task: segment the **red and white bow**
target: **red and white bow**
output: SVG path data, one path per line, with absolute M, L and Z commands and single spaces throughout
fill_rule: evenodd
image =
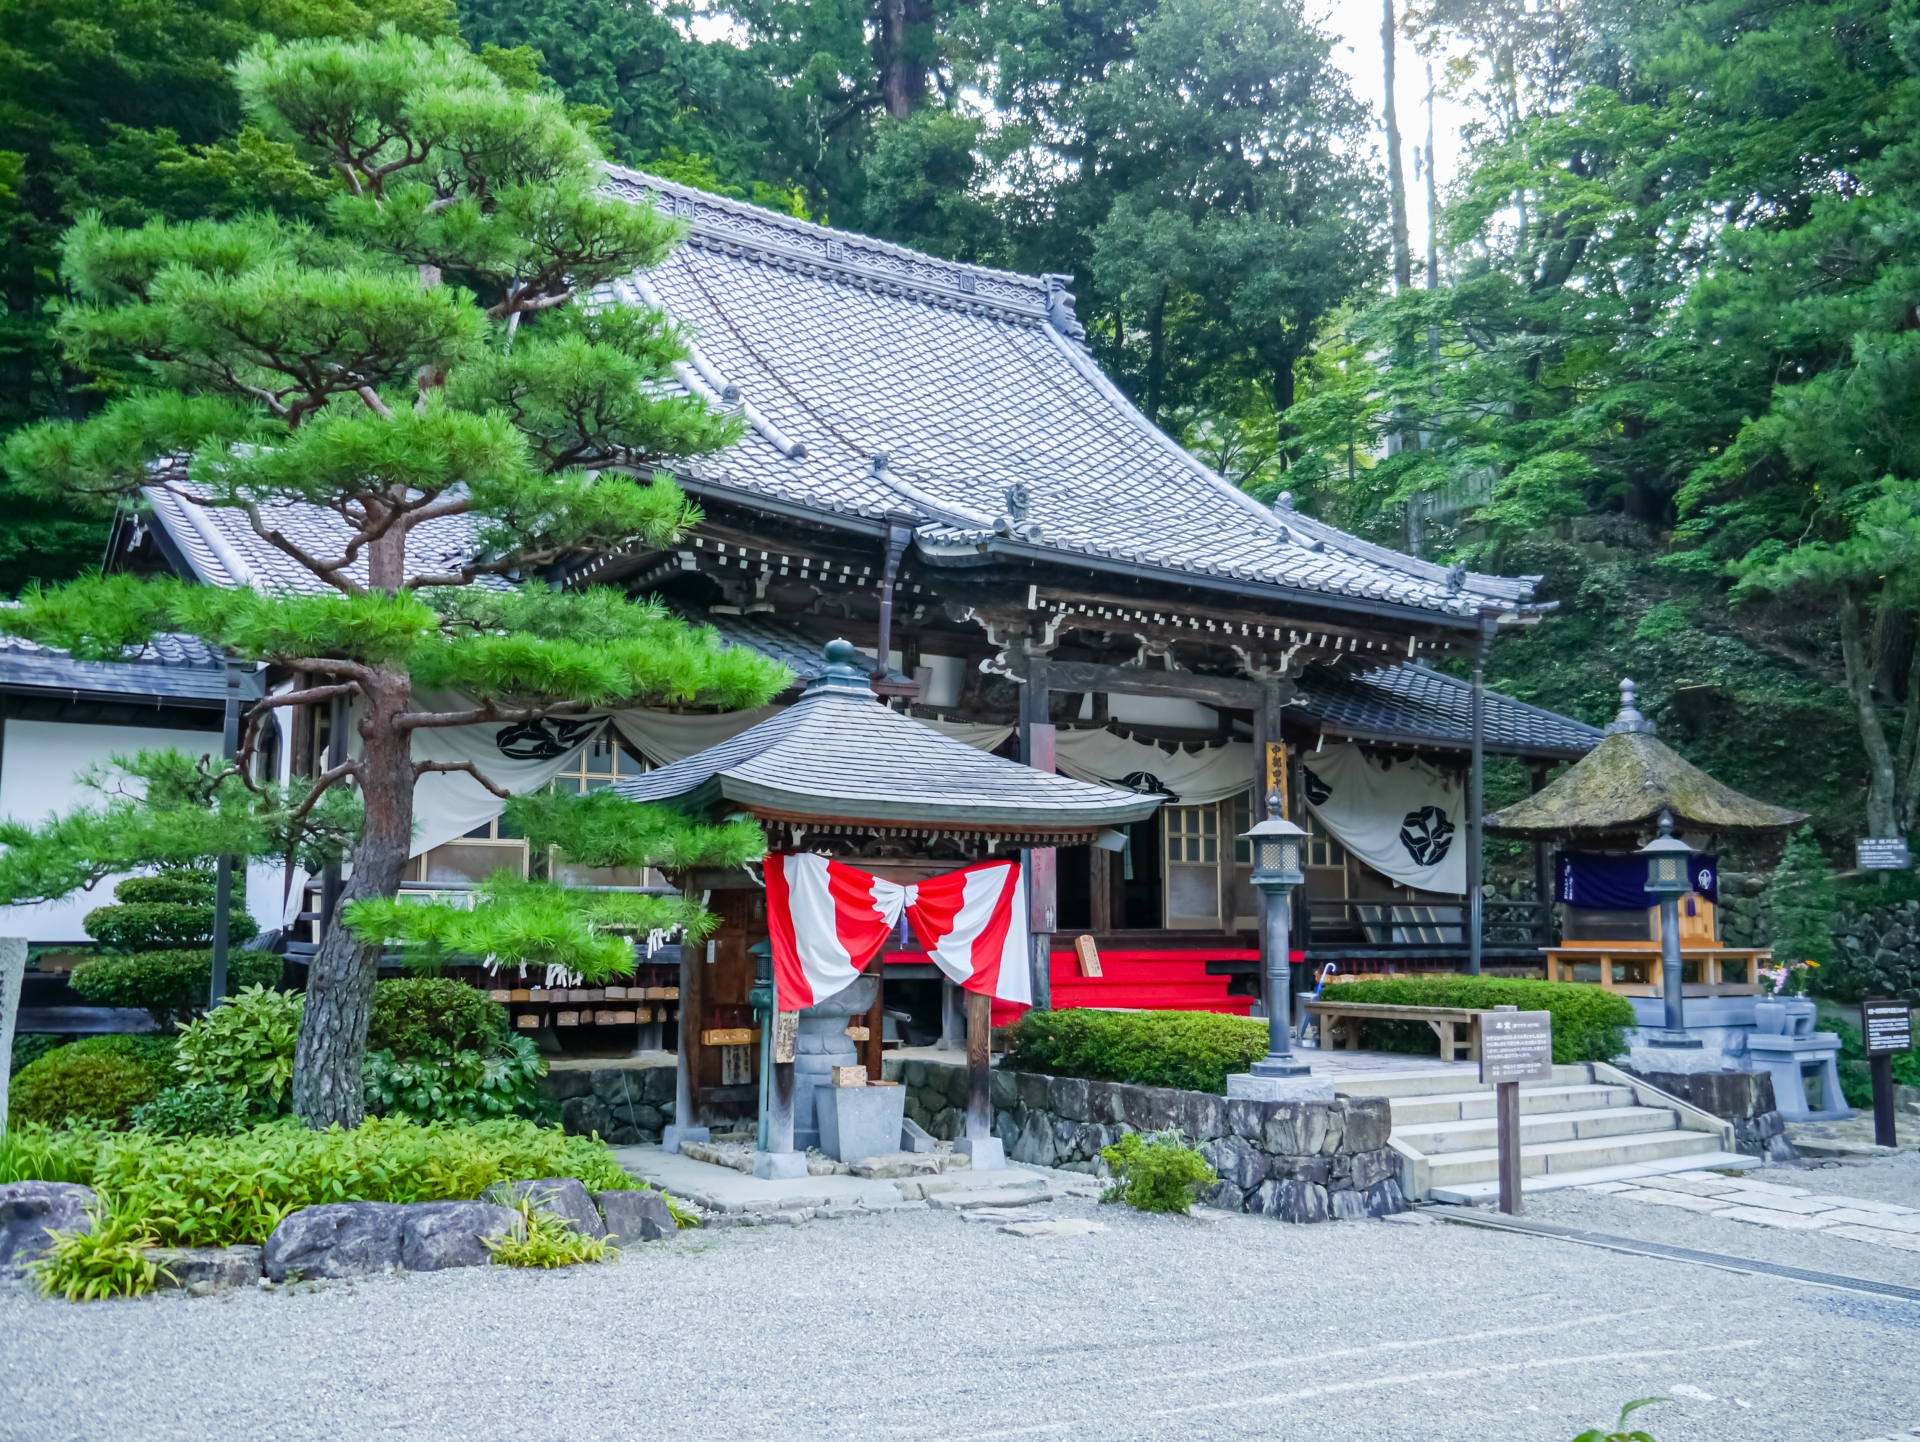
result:
M 976 864 L 911 885 L 900 885 L 813 853 L 768 856 L 765 868 L 771 946 L 779 1008 L 791 1011 L 813 1005 L 848 986 L 882 948 L 904 912 L 914 933 L 941 971 L 965 989 L 1018 1005 L 1031 1005 L 1025 888 L 1019 863 L 999 861 Z

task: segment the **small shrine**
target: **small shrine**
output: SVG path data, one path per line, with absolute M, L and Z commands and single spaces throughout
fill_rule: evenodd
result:
M 704 944 L 683 946 L 675 1117 L 663 1145 L 707 1139 L 714 1125 L 758 1118 L 757 1176 L 803 1176 L 809 1146 L 846 1163 L 902 1147 L 904 1092 L 879 1080 L 884 998 L 880 959 L 889 940 L 914 944 L 965 994 L 969 1089 L 965 1136 L 954 1143 L 982 1169 L 1005 1164 L 991 1130 L 988 1084 L 991 1008 L 1031 1005 L 1032 935 L 1048 931 L 1051 847 L 1113 843 L 1116 828 L 1152 815 L 1161 798 L 1074 780 L 985 753 L 883 705 L 854 646 L 840 639 L 826 646 L 827 666 L 792 707 L 709 749 L 616 785 L 628 800 L 671 805 L 714 818 L 750 815 L 767 833 L 765 861 L 730 871 L 693 871 L 678 878 L 685 891 L 703 893 L 720 926 Z
M 1758 972 L 1773 956 L 1769 949 L 1724 946 L 1717 926 L 1718 870 L 1715 840 L 1781 832 L 1807 819 L 1805 814 L 1739 794 L 1689 763 L 1658 738 L 1656 724 L 1636 708 L 1634 682 L 1621 681 L 1622 707 L 1595 748 L 1542 790 L 1485 818 L 1487 834 L 1558 846 L 1552 865 L 1553 898 L 1562 910 L 1562 940 L 1543 948 L 1547 980 L 1597 985 L 1630 999 L 1645 1038 L 1665 1022 L 1668 1035 L 1684 1031 L 1699 1049 L 1689 1057 L 1676 1050 L 1658 1060 L 1670 1070 L 1763 1070 L 1773 1073 L 1780 1110 L 1791 1119 L 1850 1115 L 1840 1095 L 1836 1064 L 1838 1037 L 1814 1032 L 1812 1001 L 1763 1002 Z M 1649 882 L 1650 853 L 1666 849 L 1685 862 L 1684 882 L 1671 899 L 1678 947 L 1668 947 L 1661 900 Z M 1670 989 L 1667 969 L 1677 951 L 1681 985 Z M 1684 1028 L 1674 1026 L 1683 1008 Z

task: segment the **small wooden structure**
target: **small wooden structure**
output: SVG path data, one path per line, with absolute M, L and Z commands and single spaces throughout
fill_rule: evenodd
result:
M 1480 1012 L 1469 1008 L 1410 1006 L 1370 1003 L 1343 1003 L 1337 998 L 1338 986 L 1303 1004 L 1304 1011 L 1318 1021 L 1320 1044 L 1322 1050 L 1339 1049 L 1343 1033 L 1347 1050 L 1359 1050 L 1361 1022 L 1370 1020 L 1423 1022 L 1433 1030 L 1439 1042 L 1439 1057 L 1444 1063 L 1459 1059 L 1477 1061 L 1480 1055 Z M 1350 1023 L 1343 1028 L 1338 1025 L 1343 1021 Z
M 896 882 L 910 883 L 978 861 L 1091 843 L 1113 828 L 1153 815 L 1162 798 L 1077 781 L 991 755 L 882 705 L 853 645 L 838 639 L 826 646 L 827 667 L 793 706 L 719 745 L 615 786 L 630 801 L 666 803 L 710 817 L 749 814 L 766 830 L 769 852 L 820 851 Z M 690 872 L 677 879 L 689 893 L 704 893 L 721 922 L 717 935 L 703 947 L 683 947 L 676 1135 L 691 1127 L 755 1115 L 763 1045 L 753 1017 L 754 953 L 768 938 L 766 895 L 760 880 L 743 867 L 730 872 Z M 969 1138 L 988 1137 L 989 997 L 968 992 Z M 775 1117 L 794 1105 L 795 1063 L 776 1049 L 770 1073 L 769 1110 Z M 1055 904 L 1044 883 L 1049 869 L 1028 864 L 1029 904 L 1036 920 Z M 879 988 L 865 1024 L 866 1065 L 879 1074 Z
M 1658 739 L 1655 724 L 1636 710 L 1633 681 L 1621 682 L 1622 708 L 1595 749 L 1542 790 L 1485 818 L 1487 834 L 1622 853 L 1634 851 L 1652 834 L 1662 812 L 1672 814 L 1676 831 L 1693 837 L 1755 835 L 1782 830 L 1807 819 L 1805 814 L 1746 797 L 1708 776 Z M 1547 980 L 1590 983 L 1627 996 L 1660 997 L 1664 985 L 1659 911 L 1588 913 L 1566 906 L 1561 943 L 1545 948 Z M 1684 994 L 1692 998 L 1758 994 L 1758 966 L 1772 955 L 1767 949 L 1723 947 L 1719 945 L 1714 904 L 1701 894 L 1690 894 L 1679 901 Z

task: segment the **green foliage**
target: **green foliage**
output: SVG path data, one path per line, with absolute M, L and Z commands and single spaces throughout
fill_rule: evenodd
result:
M 1572 1442 L 1655 1442 L 1654 1438 L 1646 1432 L 1637 1428 L 1631 1432 L 1626 1431 L 1630 1414 L 1646 1406 L 1664 1403 L 1671 1399 L 1650 1397 L 1629 1402 L 1623 1406 L 1612 1430 L 1590 1429 L 1574 1438 Z
M 70 1121 L 118 1127 L 128 1124 L 135 1108 L 153 1099 L 171 1080 L 172 1043 L 166 1039 L 132 1036 L 111 1036 L 85 1039 L 51 1051 L 10 1080 L 9 1113 L 26 1122 L 60 1123 Z
M 165 1270 L 144 1255 L 144 1249 L 158 1246 L 158 1237 L 143 1219 L 123 1209 L 96 1204 L 89 1212 L 89 1228 L 51 1232 L 51 1251 L 30 1264 L 31 1273 L 44 1295 L 59 1296 L 70 1302 L 84 1302 L 118 1296 L 131 1297 L 153 1289 Z
M 1178 1129 L 1144 1137 L 1133 1132 L 1125 1135 L 1114 1145 L 1102 1149 L 1101 1156 L 1110 1169 L 1112 1180 L 1100 1199 L 1104 1202 L 1125 1202 L 1139 1211 L 1185 1213 L 1193 1204 L 1199 1192 L 1217 1182 L 1218 1177 L 1198 1151 L 1188 1145 Z
M 59 1034 L 20 1032 L 15 1032 L 9 1062 L 9 1073 L 10 1077 L 56 1048 L 66 1043 L 67 1038 Z
M 369 1047 L 388 1049 L 405 1058 L 426 1054 L 438 1049 L 467 1049 L 497 1045 L 509 1035 L 505 1009 L 477 989 L 461 981 L 441 978 L 400 978 L 376 983 L 368 1039 Z
M 211 951 L 192 951 L 147 951 L 127 956 L 105 955 L 92 957 L 76 966 L 68 979 L 74 991 L 95 1005 L 147 1009 L 161 1025 L 173 1020 L 184 1021 L 206 1007 L 211 992 Z M 227 977 L 230 991 L 278 984 L 283 974 L 282 958 L 270 952 L 236 950 L 229 952 Z
M 168 1087 L 151 1101 L 134 1108 L 131 1114 L 132 1125 L 139 1130 L 163 1136 L 221 1136 L 237 1134 L 252 1120 L 246 1095 L 238 1090 L 210 1083 Z
M 367 1108 L 374 1115 L 406 1117 L 418 1121 L 471 1122 L 506 1116 L 532 1116 L 537 1108 L 537 1081 L 548 1069 L 532 1039 L 512 1034 L 486 1050 L 447 1048 L 443 1043 L 402 1059 L 389 1049 L 368 1052 L 364 1074 Z
M 1088 1009 L 1025 1012 L 1011 1029 L 1004 1064 L 1008 1069 L 1225 1094 L 1227 1075 L 1243 1071 L 1267 1052 L 1268 1028 L 1264 1022 L 1204 1012 L 1111 1012 Z
M 1871 1111 L 1873 1098 L 1870 1066 L 1860 1028 L 1847 1021 L 1830 1015 L 1820 1018 L 1820 1030 L 1836 1032 L 1842 1040 L 1837 1063 L 1844 1098 L 1850 1106 Z M 1894 1084 L 1904 1086 L 1920 1086 L 1920 1051 L 1909 1049 L 1892 1055 L 1889 1059 Z
M 100 1154 L 116 1133 L 93 1123 L 71 1121 L 58 1127 L 29 1121 L 16 1116 L 9 1117 L 8 1129 L 0 1135 L 0 1183 L 33 1180 L 91 1185 Z
M 594 1238 L 577 1231 L 567 1219 L 534 1207 L 530 1198 L 523 1198 L 517 1207 L 521 1220 L 518 1229 L 503 1238 L 482 1240 L 496 1260 L 510 1266 L 550 1269 L 582 1263 L 606 1260 L 619 1254 L 604 1238 Z
M 576 795 L 553 790 L 517 796 L 506 804 L 506 821 L 538 851 L 557 846 L 569 862 L 590 867 L 660 867 L 677 870 L 697 866 L 729 870 L 760 857 L 765 849 L 764 832 L 752 820 L 741 818 L 710 826 L 692 823 L 685 814 L 665 806 L 634 804 L 608 789 Z
M 340 1201 L 408 1202 L 473 1199 L 495 1182 L 573 1176 L 595 1191 L 632 1184 L 604 1145 L 520 1120 L 492 1120 L 471 1125 L 419 1124 L 396 1118 L 373 1118 L 353 1130 L 309 1130 L 290 1121 L 260 1125 L 236 1137 L 160 1138 L 137 1132 L 114 1137 L 101 1152 L 92 1185 L 131 1215 L 142 1218 L 167 1245 L 214 1246 L 264 1242 L 281 1219 L 301 1207 Z
M 180 1073 L 187 1085 L 214 1085 L 244 1097 L 252 1115 L 271 1117 L 284 1111 L 292 1077 L 296 1040 L 305 1002 L 304 995 L 256 986 L 235 993 L 225 1003 L 181 1030 L 177 1042 Z
M 1629 1001 L 1591 985 L 1448 975 L 1427 977 L 1373 979 L 1340 983 L 1330 995 L 1343 1002 L 1409 1006 L 1457 1007 L 1488 1011 L 1509 1004 L 1522 1011 L 1547 1011 L 1552 1017 L 1553 1061 L 1558 1064 L 1608 1060 L 1626 1051 L 1625 1029 L 1638 1025 Z M 1392 1023 L 1362 1022 L 1362 1027 L 1371 1030 Z M 1420 1022 L 1420 1030 L 1431 1040 L 1431 1031 Z
M 1812 962 L 1817 970 L 1826 968 L 1835 958 L 1835 946 L 1829 922 L 1837 909 L 1837 896 L 1832 870 L 1810 827 L 1804 827 L 1788 838 L 1783 857 L 1770 882 L 1773 923 L 1772 946 L 1776 963 Z M 1789 982 L 1808 973 L 1789 971 Z

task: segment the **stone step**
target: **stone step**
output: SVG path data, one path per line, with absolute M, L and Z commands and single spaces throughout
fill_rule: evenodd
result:
M 1522 1194 L 1612 1182 L 1629 1182 L 1637 1178 L 1700 1170 L 1747 1170 L 1763 1165 L 1760 1158 L 1717 1151 L 1633 1163 L 1523 1175 Z M 1436 1185 L 1429 1193 L 1429 1200 L 1468 1205 L 1498 1201 L 1498 1179 Z
M 1688 1158 L 1688 1167 L 1706 1165 L 1697 1158 L 1707 1154 L 1720 1155 L 1715 1133 L 1672 1130 L 1662 1132 L 1522 1145 L 1522 1177 Z M 1429 1162 L 1428 1195 L 1474 1182 L 1498 1182 L 1498 1153 L 1495 1147 L 1441 1154 Z
M 1018 1207 L 1052 1199 L 1049 1191 L 1043 1186 L 1037 1189 L 1007 1188 L 950 1191 L 927 1197 L 929 1207 L 935 1209 L 968 1210 L 984 1208 Z
M 1405 1126 L 1418 1126 L 1431 1123 L 1494 1117 L 1497 1109 L 1496 1093 L 1491 1089 L 1461 1093 L 1390 1100 L 1395 1133 Z M 1598 1083 L 1522 1087 L 1521 1108 L 1523 1116 L 1565 1111 L 1588 1111 L 1606 1107 L 1630 1107 L 1634 1101 L 1631 1087 Z
M 1375 1077 L 1343 1076 L 1332 1070 L 1337 1093 L 1352 1096 L 1383 1096 L 1391 1099 L 1439 1096 L 1483 1091 L 1476 1066 L 1459 1065 L 1452 1068 L 1389 1074 Z M 1551 1080 L 1534 1085 L 1557 1086 L 1592 1083 L 1591 1068 L 1585 1064 L 1555 1065 Z M 1313 1053 L 1301 1053 L 1311 1061 Z M 1523 1093 L 1530 1087 L 1523 1085 Z
M 1521 1114 L 1521 1138 L 1523 1151 L 1536 1144 L 1647 1134 L 1675 1130 L 1678 1121 L 1670 1109 L 1622 1105 L 1579 1111 L 1552 1111 L 1533 1115 Z M 1485 1117 L 1394 1127 L 1392 1136 L 1421 1154 L 1431 1157 L 1497 1147 L 1497 1123 L 1493 1117 Z

